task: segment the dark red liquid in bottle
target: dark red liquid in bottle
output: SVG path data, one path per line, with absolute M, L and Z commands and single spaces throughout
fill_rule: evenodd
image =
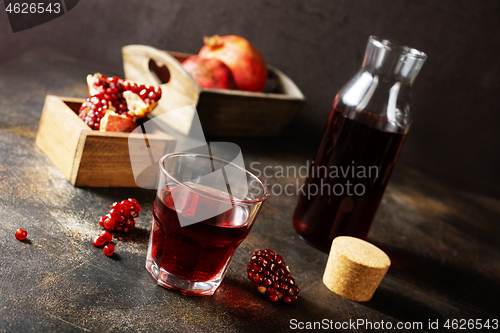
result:
M 246 237 L 251 228 L 248 224 L 249 216 L 247 208 L 235 205 L 230 209 L 222 213 L 202 221 L 189 225 L 181 226 L 179 218 L 187 220 L 191 219 L 195 220 L 196 211 L 220 211 L 220 207 L 216 200 L 210 199 L 192 192 L 180 191 L 181 195 L 187 195 L 185 204 L 182 211 L 176 210 L 171 194 L 177 189 L 177 185 L 170 185 L 155 199 L 153 211 L 153 226 L 150 241 L 152 259 L 158 267 L 180 278 L 190 281 L 205 281 L 213 279 L 222 273 L 229 263 L 236 248 Z M 191 184 L 192 187 L 196 188 L 196 184 Z
M 304 188 L 306 195 L 301 194 L 294 213 L 294 228 L 301 237 L 316 247 L 326 252 L 330 250 L 332 240 L 339 235 L 359 237 L 364 240 L 367 236 L 405 138 L 406 133 L 398 133 L 398 128 L 390 124 L 384 119 L 372 113 L 363 111 L 351 112 L 357 118 L 353 120 L 345 115 L 350 113 L 337 108 L 332 111 L 328 121 L 323 139 L 315 160 L 311 167 Z

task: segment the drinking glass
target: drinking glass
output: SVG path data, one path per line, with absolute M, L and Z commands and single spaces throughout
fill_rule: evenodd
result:
M 246 238 L 268 194 L 266 186 L 255 176 L 240 166 L 219 158 L 202 154 L 181 152 L 166 155 L 160 159 L 156 195 L 153 208 L 152 225 L 147 255 L 146 268 L 159 285 L 186 295 L 212 295 L 220 284 L 239 244 Z

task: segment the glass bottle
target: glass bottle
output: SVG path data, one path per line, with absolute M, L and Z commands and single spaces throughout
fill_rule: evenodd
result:
M 323 137 L 315 159 L 309 168 L 309 173 L 295 209 L 293 220 L 295 230 L 305 240 L 321 250 L 328 252 L 334 238 L 341 235 L 354 236 L 362 239 L 366 238 L 408 131 L 412 119 L 410 107 L 412 85 L 427 57 L 424 52 L 370 35 L 361 69 L 336 95 Z

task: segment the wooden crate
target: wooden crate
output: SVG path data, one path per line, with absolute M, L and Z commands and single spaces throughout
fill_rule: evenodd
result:
M 129 147 L 137 160 L 144 161 L 143 169 L 151 165 L 151 152 L 156 156 L 161 156 L 174 150 L 176 139 L 166 133 L 152 134 L 147 133 L 147 141 L 144 134 L 132 133 L 105 132 L 92 130 L 78 117 L 77 113 L 84 99 L 54 96 L 48 95 L 45 102 L 36 139 L 36 144 L 73 185 L 83 187 L 137 187 L 131 165 L 129 153 Z M 155 184 L 150 184 L 153 189 Z
M 277 136 L 284 128 L 304 103 L 305 99 L 299 88 L 287 76 L 277 69 L 268 65 L 268 79 L 275 83 L 272 93 L 261 93 L 236 90 L 210 89 L 201 88 L 181 66 L 181 62 L 191 54 L 170 52 L 159 50 L 152 47 L 140 45 L 130 45 L 122 48 L 125 77 L 130 80 L 152 85 L 161 85 L 163 93 L 159 105 L 152 114 L 157 115 L 189 105 L 195 105 L 205 134 L 207 136 L 244 137 L 266 137 Z M 187 113 L 182 116 L 170 119 L 166 116 L 168 125 L 184 134 L 189 132 L 194 115 Z

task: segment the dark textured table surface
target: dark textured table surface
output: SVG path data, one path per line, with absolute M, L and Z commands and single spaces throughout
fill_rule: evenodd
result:
M 186 297 L 157 286 L 144 267 L 154 192 L 149 190 L 108 188 L 77 188 L 72 186 L 34 144 L 45 95 L 86 97 L 86 74 L 107 70 L 46 50 L 40 50 L 25 55 L 0 67 L 0 244 L 0 331 L 15 332 L 122 331 L 239 332 L 277 332 L 293 330 L 295 323 L 326 321 L 332 325 L 360 320 L 386 326 L 376 331 L 418 331 L 419 322 L 423 331 L 448 331 L 444 326 L 447 319 L 489 320 L 492 332 L 494 320 L 500 319 L 500 253 L 498 236 L 500 232 L 500 200 L 475 193 L 457 190 L 402 164 L 398 165 L 387 190 L 368 239 L 391 256 L 392 265 L 373 298 L 367 303 L 352 302 L 330 292 L 321 282 L 328 255 L 305 244 L 294 232 L 291 220 L 297 196 L 271 195 L 266 202 L 250 235 L 240 247 L 219 290 L 211 297 Z M 270 247 L 282 255 L 301 288 L 301 295 L 298 301 L 290 305 L 270 303 L 259 296 L 247 279 L 245 266 L 254 250 Z M 144 206 L 136 228 L 131 234 L 116 238 L 116 254 L 111 258 L 104 256 L 101 249 L 92 246 L 91 240 L 99 231 L 98 218 L 109 210 L 111 202 L 134 196 Z M 253 167 L 302 166 L 313 154 L 296 142 L 273 140 L 239 140 L 248 167 L 254 161 Z M 279 177 L 265 178 L 270 185 L 302 182 L 303 178 Z M 13 237 L 18 226 L 28 230 L 28 239 L 22 242 Z M 439 322 L 439 330 L 429 329 L 429 322 Z M 396 329 L 397 323 L 406 323 L 407 328 Z M 356 331 L 369 330 L 365 324 Z

